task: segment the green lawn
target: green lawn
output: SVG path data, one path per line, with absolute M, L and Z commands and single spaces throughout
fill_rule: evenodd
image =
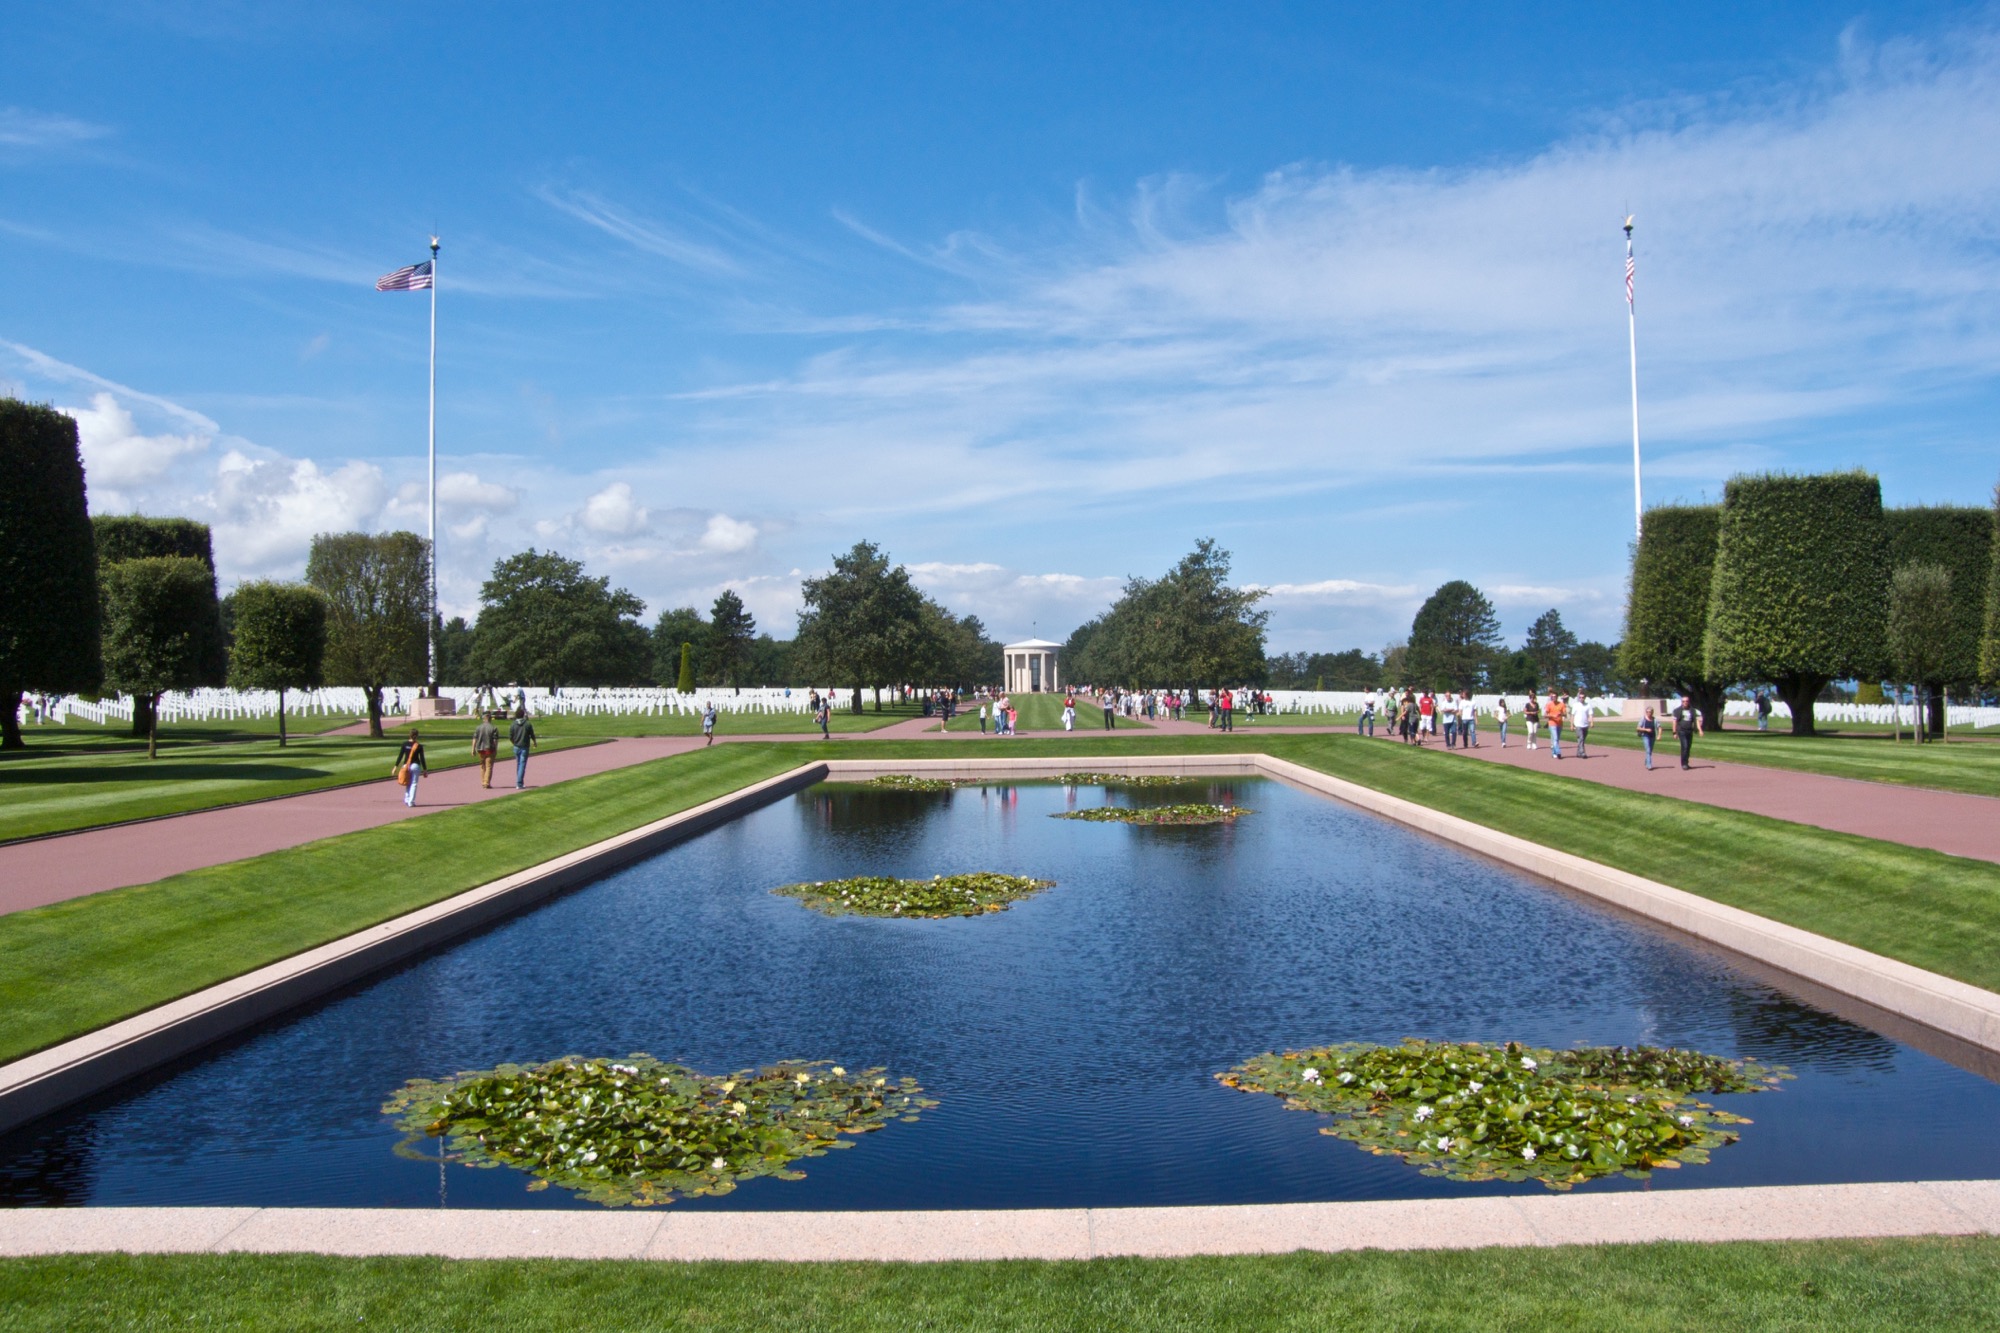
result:
M 238 803 L 388 777 L 401 743 L 402 732 L 381 740 L 344 736 L 295 736 L 284 749 L 268 739 L 203 744 L 179 738 L 150 762 L 143 751 L 101 736 L 66 745 L 38 743 L 0 759 L 0 841 Z M 476 762 L 469 750 L 470 727 L 455 738 L 443 729 L 425 726 L 426 757 L 434 772 Z M 560 736 L 545 737 L 545 748 L 554 750 L 592 742 L 591 737 Z
M 1800 738 L 1777 730 L 1760 733 L 1748 727 L 1733 727 L 1697 738 L 1696 755 L 1710 759 L 1812 772 L 1826 775 L 2000 797 L 2000 736 L 1967 732 L 1968 739 L 1916 744 L 1906 731 L 1900 744 L 1887 729 L 1842 728 Z M 1590 730 L 1592 741 L 1634 750 L 1640 745 L 1633 723 L 1600 722 Z
M 1017 732 L 1060 730 L 1064 693 L 1024 693 L 1012 696 L 1010 701 L 1018 713 Z M 1077 732 L 1094 731 L 1101 734 L 1104 730 L 1101 704 L 1079 693 L 1075 698 Z M 978 703 L 969 700 L 947 728 L 950 732 L 979 734 Z M 1117 729 L 1150 730 L 1145 722 L 1120 715 L 1115 718 Z
M 951 753 L 949 741 L 740 744 L 649 763 L 178 876 L 0 917 L 0 1059 L 13 1058 L 819 757 L 939 758 Z M 1008 741 L 1009 756 L 1209 753 L 1261 749 L 1357 782 L 1988 988 L 2000 989 L 2000 866 L 1689 803 L 1337 734 L 1174 737 L 1136 734 Z
M 146 760 L 143 740 L 130 737 L 124 726 L 100 728 L 89 724 L 27 729 L 28 749 L 0 754 L 0 841 L 215 807 L 386 777 L 406 731 L 391 727 L 384 739 L 292 732 L 290 744 L 280 749 L 272 727 L 205 722 L 163 729 L 159 759 Z M 613 737 L 698 734 L 698 718 L 594 715 L 537 718 L 539 746 L 554 751 Z M 464 718 L 421 724 L 433 771 L 474 763 L 468 744 L 477 719 Z M 718 735 L 805 734 L 814 730 L 807 714 L 718 714 Z M 897 706 L 857 714 L 835 711 L 830 726 L 835 733 L 863 733 L 921 715 L 917 706 Z M 314 719 L 336 727 L 346 720 Z M 502 759 L 512 753 L 502 741 Z
M 820 1333 L 929 1329 L 1048 1333 L 1093 1330 L 1476 1330 L 1682 1333 L 1688 1330 L 1884 1331 L 1992 1329 L 2000 1277 L 2000 1239 L 1983 1237 L 1861 1241 L 1648 1245 L 1059 1262 L 771 1264 L 352 1259 L 307 1255 L 90 1255 L 0 1260 L 0 1333 L 54 1330 L 421 1330 L 425 1333 L 511 1333 L 522 1330 L 802 1330 Z

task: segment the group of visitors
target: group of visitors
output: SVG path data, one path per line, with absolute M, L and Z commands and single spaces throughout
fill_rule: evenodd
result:
M 1422 746 L 1428 737 L 1442 733 L 1447 748 L 1478 748 L 1479 707 L 1467 691 L 1436 693 L 1405 688 L 1399 699 L 1393 690 L 1381 701 L 1373 690 L 1366 691 L 1356 725 L 1357 734 L 1373 737 L 1379 716 L 1391 735 L 1407 743 Z M 1540 730 L 1546 727 L 1551 758 L 1563 760 L 1563 730 L 1570 729 L 1574 737 L 1573 756 L 1586 760 L 1594 712 L 1590 699 L 1581 690 L 1573 696 L 1554 691 L 1543 699 L 1531 688 L 1519 710 L 1527 751 L 1538 750 Z M 1679 744 L 1681 769 L 1689 769 L 1693 739 L 1703 730 L 1700 714 L 1685 694 L 1671 711 L 1673 734 Z M 1637 729 L 1644 748 L 1645 766 L 1651 770 L 1662 723 L 1649 705 Z M 1514 711 L 1506 694 L 1496 697 L 1489 710 L 1497 726 L 1500 748 L 1507 748 Z
M 426 757 L 419 730 L 412 726 L 399 752 L 391 773 L 401 789 L 406 807 L 415 807 L 420 781 L 428 771 Z M 482 788 L 490 789 L 499 740 L 498 722 L 506 715 L 499 712 L 482 713 L 471 739 L 471 750 L 480 763 Z M 509 724 L 509 739 L 515 761 L 515 789 L 524 789 L 529 754 L 539 741 L 533 725 L 524 707 L 517 707 Z
M 989 702 L 983 695 L 978 701 L 978 717 L 981 734 L 987 734 L 989 718 L 992 724 L 991 734 L 997 736 L 1014 736 L 1018 712 L 1012 705 L 1011 700 L 1004 697 L 995 697 Z M 1066 730 L 1070 710 L 1066 710 Z

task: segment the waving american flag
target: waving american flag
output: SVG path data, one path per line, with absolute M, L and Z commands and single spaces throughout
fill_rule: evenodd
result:
M 414 291 L 431 289 L 433 285 L 433 261 L 426 261 L 401 268 L 378 279 L 375 285 L 377 291 Z

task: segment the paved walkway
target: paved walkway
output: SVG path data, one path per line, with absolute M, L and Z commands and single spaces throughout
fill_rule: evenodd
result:
M 1555 761 L 1544 737 L 1536 751 L 1530 753 L 1517 735 L 1503 751 L 1492 736 L 1482 733 L 1480 746 L 1451 752 L 1480 760 L 1539 770 L 1624 789 L 1668 796 L 1890 842 L 1932 849 L 1956 856 L 2000 863 L 2000 798 L 1973 795 L 1704 759 L 1698 737 L 1690 770 L 1681 771 L 1671 742 L 1660 747 L 1652 770 L 1645 769 L 1643 751 L 1604 746 L 1593 747 L 1587 760 L 1575 757 L 1573 735 L 1564 735 L 1564 760 Z
M 560 1259 L 835 1261 L 1085 1260 L 1110 1256 L 1180 1256 L 1541 1246 L 1668 1241 L 1782 1241 L 1836 1238 L 2000 1234 L 2000 1180 L 1663 1190 L 1451 1199 L 1186 1207 L 824 1212 L 765 1211 L 416 1209 L 204 1207 L 168 1208 L 20 1208 L 0 1210 L 0 1256 L 116 1251 L 132 1253 L 325 1253 L 351 1256 L 426 1255 L 460 1259 Z

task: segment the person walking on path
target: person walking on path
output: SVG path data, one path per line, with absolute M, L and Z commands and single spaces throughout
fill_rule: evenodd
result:
M 1553 757 L 1560 761 L 1563 757 L 1560 747 L 1562 727 L 1567 719 L 1567 706 L 1564 697 L 1559 696 L 1551 698 L 1545 710 L 1545 717 L 1550 738 L 1550 746 Z
M 1418 745 L 1424 744 L 1426 735 L 1435 734 L 1435 723 L 1437 702 L 1431 691 L 1427 689 L 1417 700 Z
M 518 705 L 510 727 L 509 736 L 516 764 L 516 790 L 525 788 L 525 776 L 529 755 L 538 738 L 524 707 Z
M 979 730 L 982 735 L 987 733 L 989 713 L 989 704 L 982 698 L 978 710 Z
M 1460 728 L 1462 745 L 1466 748 L 1476 748 L 1478 743 L 1477 738 L 1477 710 L 1469 691 L 1460 691 Z
M 814 718 L 822 734 L 823 740 L 829 740 L 830 708 L 830 700 L 822 700 L 815 712 Z M 984 728 L 983 721 L 984 712 L 982 708 L 982 732 Z
M 1586 696 L 1580 691 L 1573 704 L 1577 742 L 1576 747 L 1576 758 L 1587 759 L 1587 748 L 1588 732 L 1592 724 L 1591 706 Z
M 1636 728 L 1643 745 L 1645 768 L 1649 771 L 1653 769 L 1654 752 L 1659 729 L 1659 724 L 1653 707 L 1646 706 L 1643 717 Z
M 1416 732 L 1416 703 L 1412 694 L 1406 691 L 1397 707 L 1395 723 L 1395 729 L 1405 744 L 1414 743 Z
M 481 720 L 474 732 L 471 747 L 480 764 L 482 788 L 490 789 L 498 740 L 498 732 L 492 720 L 492 714 L 486 713 L 481 715 Z
M 1757 731 L 1767 731 L 1772 708 L 1771 703 L 1765 691 L 1759 690 L 1755 696 L 1755 708 L 1757 720 Z
M 1536 732 L 1542 716 L 1542 711 L 1533 689 L 1529 689 L 1522 713 L 1526 737 L 1526 749 L 1531 752 L 1537 749 Z
M 1678 742 L 1680 767 L 1683 771 L 1691 769 L 1691 746 L 1701 726 L 1698 710 L 1693 707 L 1689 695 L 1683 694 L 1673 712 L 1674 733 Z
M 1361 713 L 1357 720 L 1357 734 L 1373 737 L 1377 701 L 1375 693 L 1372 689 L 1365 693 Z
M 1233 732 L 1233 718 L 1235 699 L 1233 692 L 1225 688 L 1220 692 L 1219 703 L 1221 715 L 1221 731 L 1226 732 Z
M 1506 697 L 1503 693 L 1498 699 L 1495 706 L 1495 715 L 1497 723 L 1501 749 L 1507 748 L 1510 711 Z
M 1457 697 L 1454 691 L 1447 690 L 1439 702 L 1439 710 L 1444 738 L 1447 749 L 1456 748 L 1459 724 L 1459 709 Z
M 712 700 L 706 702 L 702 718 L 702 733 L 705 739 L 705 746 L 713 744 L 717 712 Z
M 417 729 L 412 728 L 398 756 L 394 771 L 396 778 L 403 790 L 403 800 L 406 807 L 414 807 L 420 779 L 426 770 L 425 757 Z
M 1011 737 L 1016 735 L 1018 714 L 1017 710 L 1011 703 L 1011 698 L 1006 705 L 1006 734 Z
M 1107 692 L 1102 697 L 1103 728 L 1107 731 L 1115 730 L 1115 701 L 1111 693 Z

